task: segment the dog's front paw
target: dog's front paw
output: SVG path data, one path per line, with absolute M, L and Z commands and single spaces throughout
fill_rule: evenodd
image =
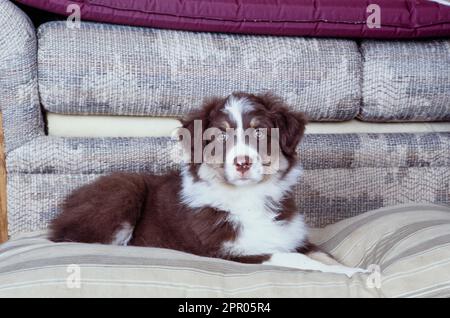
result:
M 360 268 L 344 267 L 341 269 L 341 273 L 346 275 L 346 276 L 350 278 L 354 275 L 358 273 L 362 273 L 365 274 L 370 273 L 370 271 L 365 269 Z

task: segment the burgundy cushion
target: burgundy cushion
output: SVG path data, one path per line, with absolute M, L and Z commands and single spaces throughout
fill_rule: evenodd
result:
M 206 31 L 279 35 L 319 36 L 370 38 L 414 38 L 450 36 L 450 6 L 443 5 L 427 0 L 277 0 L 110 0 L 20 0 L 22 3 L 56 13 L 68 15 L 65 10 L 70 3 L 80 3 L 82 20 L 86 20 L 142 26 L 199 31 Z M 372 3 L 378 4 L 381 9 L 381 28 L 369 28 L 366 23 L 368 15 L 367 6 Z

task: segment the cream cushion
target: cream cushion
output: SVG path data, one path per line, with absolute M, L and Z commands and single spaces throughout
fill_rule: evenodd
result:
M 181 126 L 181 122 L 177 118 L 165 117 L 133 116 L 77 115 L 68 115 L 52 113 L 46 113 L 47 120 L 48 132 L 50 136 L 73 137 L 155 137 L 172 136 L 176 129 Z M 376 123 L 362 122 L 358 120 L 353 120 L 342 122 L 313 122 L 308 124 L 306 128 L 306 134 L 338 134 L 361 133 L 417 133 L 450 132 L 450 122 L 416 123 L 412 122 L 406 123 Z

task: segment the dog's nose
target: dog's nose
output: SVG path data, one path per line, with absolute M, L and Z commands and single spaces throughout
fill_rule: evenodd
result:
M 241 173 L 243 174 L 250 169 L 250 168 L 252 164 L 249 156 L 238 156 L 234 158 L 234 165 L 236 166 L 236 170 Z

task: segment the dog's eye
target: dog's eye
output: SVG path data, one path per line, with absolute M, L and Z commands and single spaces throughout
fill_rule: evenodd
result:
M 264 139 L 266 136 L 265 130 L 260 128 L 256 128 L 254 132 L 254 136 L 258 139 Z
M 226 132 L 221 132 L 218 136 L 217 135 L 218 141 L 223 142 L 227 141 L 228 140 L 228 136 Z

